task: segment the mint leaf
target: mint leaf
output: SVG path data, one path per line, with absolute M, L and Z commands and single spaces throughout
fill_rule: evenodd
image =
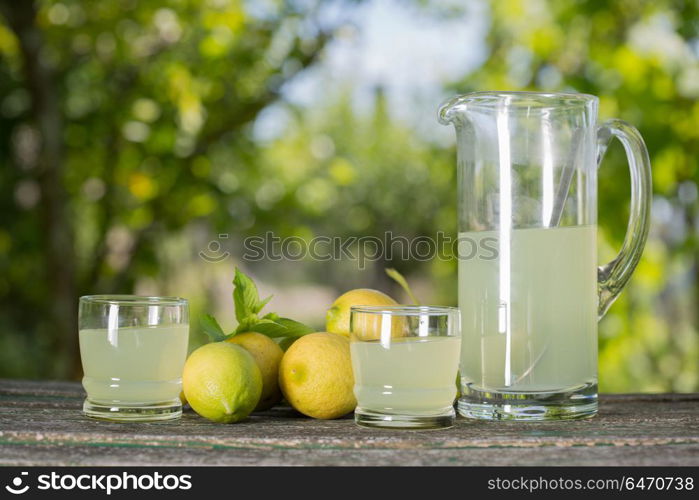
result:
M 251 331 L 250 328 L 261 321 L 255 314 L 251 314 L 239 320 L 239 324 L 235 331 L 236 334 Z
M 264 307 L 273 297 L 273 295 L 269 296 L 263 300 L 258 302 L 255 307 L 254 313 L 259 313 Z
M 234 287 L 233 295 L 236 317 L 238 325 L 234 333 L 229 336 L 247 332 L 254 332 L 261 333 L 271 338 L 280 338 L 284 337 L 297 338 L 308 333 L 314 332 L 315 330 L 299 322 L 286 318 L 280 318 L 278 314 L 271 312 L 260 318 L 258 314 L 272 298 L 272 295 L 260 301 L 258 290 L 253 280 L 242 272 L 236 267 L 233 283 Z M 216 337 L 224 336 L 222 330 Z M 209 326 L 210 330 L 215 330 L 215 326 Z M 221 330 L 217 323 L 216 327 Z
M 234 302 L 236 319 L 241 323 L 246 317 L 258 313 L 259 296 L 257 288 L 253 280 L 243 273 L 236 267 L 235 272 L 235 276 L 233 282 L 234 286 L 233 297 Z
M 284 326 L 270 320 L 266 320 L 268 321 L 260 322 L 251 326 L 249 331 L 252 331 L 260 333 L 272 338 L 283 337 L 287 337 L 287 328 Z
M 297 338 L 315 331 L 315 330 L 297 321 L 286 318 L 279 318 L 273 321 L 268 319 L 264 319 L 255 324 L 250 326 L 248 331 L 252 331 L 264 334 L 272 338 L 286 337 Z
M 278 318 L 275 322 L 285 327 L 287 330 L 286 336 L 295 337 L 299 337 L 311 333 L 315 332 L 315 329 L 297 321 L 287 318 Z
M 282 337 L 274 339 L 278 344 L 283 351 L 287 351 L 290 346 L 299 338 L 297 337 Z
M 209 314 L 204 314 L 200 319 L 200 324 L 205 333 L 208 335 L 212 342 L 216 342 L 224 340 L 227 336 L 226 335 L 217 321 L 213 316 Z

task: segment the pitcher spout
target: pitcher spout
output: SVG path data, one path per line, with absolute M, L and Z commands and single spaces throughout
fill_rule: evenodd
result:
M 459 123 L 464 121 L 466 111 L 467 103 L 469 99 L 469 95 L 459 95 L 451 98 L 443 102 L 440 106 L 438 112 L 438 119 L 441 124 L 446 125 L 450 125 Z

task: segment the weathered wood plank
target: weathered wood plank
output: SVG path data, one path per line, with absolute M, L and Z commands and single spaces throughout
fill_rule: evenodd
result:
M 494 449 L 486 448 L 402 450 L 380 449 L 317 449 L 310 453 L 306 450 L 290 448 L 271 449 L 239 448 L 226 449 L 216 448 L 190 448 L 184 449 L 156 447 L 142 447 L 136 449 L 129 447 L 77 446 L 28 444 L 0 445 L 0 465 L 102 466 L 145 465 L 176 466 L 222 465 L 249 466 L 277 466 L 281 465 L 340 466 L 355 465 L 376 466 L 506 466 L 510 465 L 545 466 L 577 465 L 584 466 L 614 466 L 623 465 L 646 466 L 658 465 L 673 466 L 686 466 L 698 463 L 699 445 L 642 446 L 630 449 L 626 446 L 581 448 L 577 447 L 551 447 L 543 449 L 519 448 Z
M 67 382 L 35 382 L 0 380 L 0 464 L 103 465 L 149 464 L 292 465 L 511 465 L 699 465 L 699 394 L 627 395 L 602 395 L 600 415 L 591 420 L 546 423 L 483 422 L 460 419 L 453 429 L 434 431 L 399 431 L 358 428 L 350 418 L 331 421 L 307 419 L 286 406 L 255 415 L 236 425 L 218 425 L 205 421 L 189 409 L 180 421 L 164 423 L 127 424 L 100 422 L 83 417 L 80 410 L 84 394 L 79 384 Z

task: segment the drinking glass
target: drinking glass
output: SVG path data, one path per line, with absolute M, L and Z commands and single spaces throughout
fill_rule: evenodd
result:
M 354 390 L 358 403 L 355 413 L 355 422 L 361 426 L 405 428 L 440 428 L 452 426 L 455 418 L 454 404 L 460 345 L 459 310 L 451 307 L 419 306 L 355 306 L 351 308 L 350 327 L 350 348 L 355 383 Z
M 180 417 L 182 409 L 180 398 L 182 372 L 187 353 L 189 332 L 187 300 L 176 297 L 145 297 L 126 295 L 94 295 L 81 297 L 79 305 L 79 340 L 84 377 L 82 382 L 87 395 L 83 408 L 85 415 L 96 418 L 119 421 L 151 421 L 168 420 Z

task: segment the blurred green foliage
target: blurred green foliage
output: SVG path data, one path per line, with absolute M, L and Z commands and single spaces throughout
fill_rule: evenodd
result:
M 84 2 L 73 0 L 28 2 L 0 1 L 0 326 L 0 377 L 76 377 L 79 373 L 75 321 L 77 296 L 88 293 L 128 293 L 150 279 L 157 290 L 191 297 L 195 315 L 215 302 L 213 286 L 195 286 L 187 270 L 205 280 L 197 253 L 216 233 L 227 232 L 238 251 L 240 238 L 269 231 L 284 237 L 382 235 L 386 230 L 408 237 L 456 231 L 455 151 L 425 137 L 395 117 L 382 90 L 376 90 L 372 112 L 357 111 L 348 92 L 311 110 L 286 102 L 283 86 L 318 63 L 343 20 L 321 21 L 319 2 L 265 2 L 263 10 L 238 1 L 165 0 L 158 2 Z M 490 2 L 487 58 L 479 69 L 454 82 L 444 82 L 444 95 L 487 89 L 572 90 L 600 95 L 602 118 L 619 117 L 636 125 L 646 139 L 653 166 L 656 211 L 648 247 L 631 284 L 600 324 L 600 376 L 602 391 L 690 391 L 699 389 L 699 263 L 697 179 L 699 120 L 698 8 L 695 1 L 591 1 L 502 0 Z M 366 273 L 356 273 L 356 263 L 302 263 L 298 266 L 249 265 L 268 281 L 316 283 L 340 291 L 357 286 L 391 287 L 381 268 L 389 264 L 420 284 L 432 302 L 456 303 L 455 261 L 415 261 L 376 262 Z M 625 158 L 619 145 L 611 149 L 600 171 L 600 260 L 611 260 L 624 235 L 629 195 Z M 272 105 L 284 106 L 288 122 L 280 135 L 261 142 L 252 132 L 256 119 Z
M 484 66 L 452 87 L 460 91 L 490 88 L 553 90 L 566 89 L 600 96 L 600 119 L 619 117 L 635 125 L 642 132 L 651 156 L 655 196 L 653 225 L 644 257 L 625 292 L 600 323 L 600 385 L 602 391 L 690 391 L 699 389 L 699 262 L 697 181 L 699 177 L 699 29 L 699 4 L 693 1 L 638 1 L 598 2 L 590 0 L 560 2 L 509 0 L 491 3 L 492 25 L 489 36 L 490 53 Z M 618 144 L 606 157 L 599 172 L 599 215 L 602 262 L 610 260 L 621 244 L 628 216 L 629 182 L 624 152 Z
M 0 26 L 0 93 L 3 97 L 0 187 L 3 206 L 0 267 L 1 318 L 4 334 L 0 373 L 30 376 L 64 376 L 79 373 L 75 316 L 77 297 L 90 291 L 106 293 L 133 289 L 135 279 L 163 273 L 158 253 L 165 239 L 196 219 L 226 217 L 227 207 L 239 186 L 257 177 L 255 154 L 248 127 L 262 109 L 278 98 L 280 86 L 314 62 L 331 33 L 319 27 L 311 3 L 298 12 L 293 3 L 273 3 L 255 17 L 250 17 L 240 1 L 86 2 L 82 1 L 0 2 L 5 23 Z

